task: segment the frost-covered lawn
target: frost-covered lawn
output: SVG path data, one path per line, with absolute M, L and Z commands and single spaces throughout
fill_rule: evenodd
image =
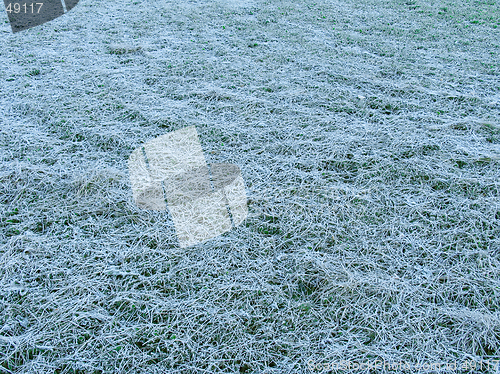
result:
M 271 1 L 154 1 L 82 0 L 71 12 L 45 25 L 12 35 L 5 11 L 0 20 L 0 373 L 305 373 L 318 364 L 373 361 L 426 363 L 500 359 L 500 7 L 496 1 L 359 0 Z M 168 213 L 138 210 L 133 203 L 127 168 L 128 155 L 141 144 L 159 135 L 195 124 L 209 163 L 227 162 L 239 165 L 246 183 L 250 214 L 244 225 L 202 245 L 180 250 Z

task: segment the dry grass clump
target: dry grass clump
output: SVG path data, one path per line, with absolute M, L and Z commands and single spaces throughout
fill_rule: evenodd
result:
M 114 1 L 84 2 L 63 17 L 23 33 L 4 34 L 0 50 L 0 108 L 0 370 L 9 373 L 311 373 L 309 363 L 368 362 L 461 363 L 499 359 L 500 333 L 500 251 L 499 47 L 498 8 L 491 1 L 432 4 L 428 2 L 336 1 L 211 2 L 125 3 Z M 180 250 L 168 213 L 139 210 L 133 204 L 127 169 L 127 157 L 138 146 L 158 135 L 195 124 L 208 162 L 239 164 L 246 183 L 250 214 L 243 225 L 207 243 Z

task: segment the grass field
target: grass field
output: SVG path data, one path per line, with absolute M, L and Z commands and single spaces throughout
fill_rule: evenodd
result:
M 495 372 L 481 361 L 500 359 L 500 6 L 494 1 L 377 0 L 231 1 L 152 1 L 82 0 L 71 12 L 41 26 L 12 35 L 5 11 L 0 20 L 0 373 L 307 373 L 327 371 L 344 359 L 357 374 L 354 363 L 457 363 L 459 372 Z M 140 210 L 134 206 L 127 168 L 128 155 L 137 147 L 154 137 L 195 124 L 208 161 L 239 164 L 246 187 L 250 215 L 240 227 L 200 245 L 180 250 L 168 213 Z M 376 372 L 404 372 L 403 368 L 385 367 Z M 477 363 L 475 370 L 460 369 L 464 363 Z M 420 372 L 432 372 L 425 364 Z

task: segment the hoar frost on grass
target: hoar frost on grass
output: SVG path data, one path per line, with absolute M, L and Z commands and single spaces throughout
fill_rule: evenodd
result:
M 500 359 L 499 275 L 500 213 L 499 197 L 500 163 L 499 9 L 494 2 L 357 1 L 189 2 L 82 2 L 71 12 L 45 25 L 14 35 L 4 22 L 0 52 L 0 218 L 0 369 L 8 373 L 202 373 L 211 372 L 278 373 L 310 372 L 306 362 L 443 362 Z M 239 164 L 246 183 L 250 214 L 244 225 L 202 245 L 180 250 L 168 213 L 139 210 L 134 206 L 127 171 L 127 157 L 136 147 L 154 137 L 195 124 L 208 162 Z

